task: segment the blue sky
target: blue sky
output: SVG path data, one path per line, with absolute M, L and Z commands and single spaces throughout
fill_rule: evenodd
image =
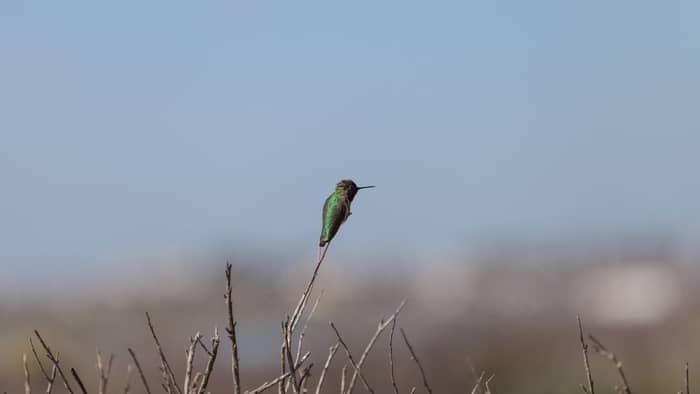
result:
M 230 2 L 122 1 L 109 4 L 89 1 L 29 2 L 10 0 L 0 6 L 0 262 L 93 260 L 98 256 L 122 255 L 174 244 L 236 248 L 272 246 L 312 249 L 318 237 L 321 202 L 341 177 L 379 186 L 358 196 L 352 218 L 341 234 L 346 250 L 460 246 L 468 239 L 501 235 L 546 238 L 667 232 L 691 239 L 700 235 L 699 131 L 700 73 L 700 5 L 696 2 L 559 2 L 555 1 L 503 2 Z

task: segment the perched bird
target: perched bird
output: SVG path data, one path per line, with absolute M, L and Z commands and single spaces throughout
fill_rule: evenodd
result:
M 340 227 L 351 214 L 351 204 L 358 190 L 368 188 L 372 188 L 376 186 L 365 186 L 359 187 L 351 180 L 342 180 L 336 184 L 336 189 L 325 201 L 322 214 L 322 226 L 319 246 L 323 247 L 333 239 Z

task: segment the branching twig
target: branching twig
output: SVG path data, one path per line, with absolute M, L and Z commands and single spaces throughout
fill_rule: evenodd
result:
M 299 390 L 300 393 L 306 393 L 307 391 L 305 386 L 308 379 L 311 375 L 311 373 L 310 372 L 314 364 L 312 362 L 307 368 L 306 366 L 302 372 L 299 382 L 300 389 Z
M 32 352 L 42 374 L 47 381 L 47 385 L 46 392 L 47 394 L 51 394 L 57 371 L 56 365 L 52 365 L 51 375 L 49 376 L 46 371 L 37 353 L 31 337 L 30 336 L 29 341 Z M 59 355 L 57 352 L 56 357 L 58 361 Z
M 226 279 L 225 296 L 225 300 L 228 316 L 228 326 L 226 329 L 227 335 L 231 342 L 232 354 L 232 373 L 234 394 L 240 394 L 241 390 L 240 383 L 238 348 L 236 333 L 236 322 L 234 318 L 233 303 L 232 299 L 231 272 L 232 265 L 227 260 L 225 272 Z
M 330 347 L 328 356 L 320 375 L 317 385 L 315 393 L 320 394 L 321 389 L 327 372 L 330 366 L 331 362 L 337 351 L 341 343 L 336 342 L 336 344 Z
M 495 376 L 495 374 L 493 374 L 485 381 L 485 385 L 484 383 L 486 389 L 485 394 L 492 394 L 490 387 L 490 383 L 491 381 Z
M 482 372 L 479 376 L 471 392 L 471 394 L 477 394 L 479 391 L 480 393 L 480 387 L 484 378 L 485 374 L 485 371 L 482 371 Z
M 97 353 L 97 365 L 99 381 L 98 392 L 100 394 L 105 394 L 107 387 L 108 382 L 111 371 L 114 358 L 114 354 L 110 354 L 110 356 L 107 364 L 106 373 L 104 367 L 101 353 L 98 348 Z
M 207 387 L 213 368 L 218 352 L 218 348 L 220 343 L 220 339 L 217 328 L 214 329 L 214 335 L 211 339 L 212 350 L 207 352 L 209 356 L 202 379 L 198 389 L 197 394 L 204 393 Z
M 589 362 L 588 355 L 588 345 L 585 341 L 583 333 L 582 325 L 581 320 L 579 315 L 577 315 L 578 326 L 579 330 L 579 337 L 582 349 L 583 356 L 586 373 L 588 386 L 588 390 L 586 392 L 590 394 L 595 394 L 594 387 L 594 381 L 593 381 Z
M 296 366 L 292 357 L 291 349 L 290 326 L 289 316 L 286 321 L 282 323 L 283 329 L 284 341 L 285 345 L 286 361 L 290 370 L 290 376 L 292 383 L 292 387 L 295 394 L 299 394 L 300 387 L 299 380 L 296 375 Z
M 374 393 L 374 391 L 369 385 L 367 381 L 359 369 L 356 362 L 354 360 L 350 351 L 333 322 L 328 322 L 335 333 L 340 343 L 344 349 L 349 360 L 354 370 L 359 376 L 362 382 L 365 387 L 370 393 Z M 343 384 L 344 382 L 344 375 L 343 377 Z
M 178 393 L 182 393 L 178 385 L 174 374 L 168 362 L 158 338 L 151 320 L 150 314 L 146 311 L 147 322 L 151 333 L 156 345 L 157 350 L 159 354 L 161 362 L 164 368 L 163 372 L 167 379 L 166 383 L 168 386 L 172 385 Z
M 630 394 L 632 393 L 622 367 L 622 362 L 618 360 L 615 354 L 605 348 L 596 338 L 589 334 L 589 339 L 593 342 L 594 346 L 594 350 L 600 355 L 608 359 L 613 362 L 616 368 L 621 379 L 623 385 L 622 390 L 625 394 Z
M 197 342 L 200 340 L 201 335 L 198 331 L 195 335 L 195 337 L 190 339 L 190 344 L 186 352 L 186 368 L 184 382 L 183 384 L 184 394 L 189 394 L 191 390 L 192 386 L 192 371 L 193 365 Z
M 432 393 L 432 390 L 428 383 L 425 372 L 422 365 L 419 360 L 414 351 L 407 337 L 403 328 L 399 328 L 403 337 L 405 343 L 411 355 L 411 359 L 416 363 L 420 371 L 423 381 L 424 386 L 428 392 L 428 393 Z
M 62 369 L 59 364 L 58 357 L 54 356 L 50 349 L 39 333 L 38 330 L 34 330 L 34 333 L 39 340 L 42 346 L 46 352 L 49 359 L 53 364 L 57 370 L 62 379 L 64 383 L 64 386 L 68 392 L 72 394 L 74 393 Z
M 147 394 L 151 394 L 151 392 L 145 376 L 140 364 L 134 352 L 131 348 L 128 348 L 128 352 L 129 352 L 134 363 L 138 371 L 145 390 Z
M 378 338 L 387 326 L 388 327 L 394 321 L 407 301 L 404 299 L 400 304 L 394 313 L 389 318 L 386 322 L 380 321 L 374 335 L 370 340 L 367 346 L 361 356 L 358 362 L 357 367 L 354 372 L 351 379 L 347 392 L 350 394 L 352 393 L 355 385 L 358 374 L 362 367 L 365 361 L 367 356 L 376 342 Z

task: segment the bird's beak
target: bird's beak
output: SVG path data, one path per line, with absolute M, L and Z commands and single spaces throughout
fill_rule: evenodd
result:
M 376 187 L 372 185 L 370 186 L 365 186 L 357 187 L 357 190 L 369 188 L 373 188 Z

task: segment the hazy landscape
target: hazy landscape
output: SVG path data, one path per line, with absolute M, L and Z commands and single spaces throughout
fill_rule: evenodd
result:
M 390 316 L 404 297 L 408 301 L 398 317 L 398 327 L 406 330 L 433 389 L 437 392 L 470 392 L 482 370 L 490 379 L 491 392 L 546 393 L 577 393 L 586 380 L 575 315 L 581 315 L 586 333 L 593 334 L 622 360 L 633 392 L 676 392 L 684 390 L 683 365 L 689 361 L 691 381 L 697 357 L 696 334 L 700 317 L 697 313 L 697 281 L 700 275 L 694 256 L 683 256 L 673 245 L 640 241 L 572 248 L 509 246 L 481 251 L 470 256 L 451 256 L 420 264 L 406 255 L 390 266 L 379 269 L 371 259 L 357 260 L 333 257 L 332 250 L 321 270 L 312 301 L 324 290 L 305 337 L 305 349 L 310 350 L 312 391 L 335 335 L 328 324 L 333 320 L 358 360 L 381 318 Z M 28 302 L 4 296 L 0 311 L 3 325 L 0 389 L 10 393 L 22 391 L 22 353 L 29 353 L 30 374 L 36 390 L 44 391 L 40 373 L 31 357 L 27 340 L 37 328 L 60 356 L 64 368 L 75 367 L 92 393 L 97 388 L 96 351 L 116 354 L 108 391 L 122 393 L 128 364 L 133 364 L 126 349 L 134 348 L 153 387 L 160 385 L 159 359 L 144 316 L 149 311 L 179 383 L 185 372 L 185 351 L 194 332 L 200 331 L 207 344 L 216 326 L 222 336 L 220 350 L 208 389 L 215 393 L 231 391 L 230 343 L 223 333 L 226 323 L 223 262 L 209 255 L 176 265 L 153 261 L 136 276 L 131 273 L 109 273 L 94 279 L 105 286 L 76 284 L 72 290 L 56 291 L 38 288 Z M 313 255 L 306 261 L 273 262 L 256 266 L 233 260 L 233 296 L 238 327 L 241 382 L 245 390 L 279 376 L 280 324 L 292 310 L 313 267 Z M 375 392 L 392 392 L 387 352 L 389 332 L 385 330 L 362 368 Z M 421 378 L 397 330 L 394 339 L 396 380 L 403 393 L 415 386 L 423 393 Z M 597 392 L 610 392 L 619 383 L 613 363 L 589 351 Z M 338 392 L 340 369 L 349 362 L 341 348 L 333 360 L 322 392 Z M 133 370 L 130 379 L 132 392 L 144 392 Z M 203 369 L 207 359 L 201 349 L 194 367 Z M 365 391 L 359 383 L 355 391 Z

